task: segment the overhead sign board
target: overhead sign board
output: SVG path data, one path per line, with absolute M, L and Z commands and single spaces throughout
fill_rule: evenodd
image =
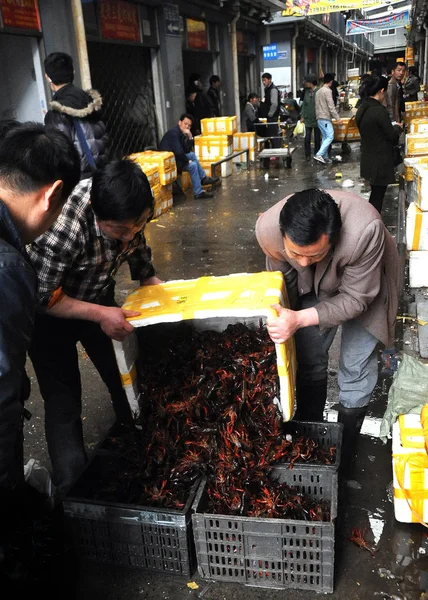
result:
M 164 4 L 163 7 L 165 30 L 166 35 L 173 36 L 181 36 L 180 25 L 180 18 L 178 6 L 173 4 Z
M 265 61 L 273 60 L 277 60 L 278 58 L 278 49 L 277 44 L 271 44 L 263 47 L 263 57 Z
M 370 7 L 385 5 L 385 0 L 306 0 L 286 0 L 286 9 L 281 12 L 281 16 L 309 16 L 334 12 L 347 11 L 357 9 L 362 9 Z
M 366 20 L 347 20 L 346 25 L 346 35 L 354 35 L 393 28 L 404 27 L 410 23 L 410 12 L 408 10 L 398 13 L 389 15 L 385 17 Z

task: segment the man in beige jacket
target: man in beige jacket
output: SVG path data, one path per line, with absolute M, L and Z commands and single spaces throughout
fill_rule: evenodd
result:
M 268 330 L 273 342 L 280 343 L 294 335 L 298 367 L 296 390 L 297 407 L 296 420 L 322 421 L 327 391 L 328 352 L 339 324 L 342 329 L 338 382 L 339 386 L 339 420 L 344 426 L 344 438 L 342 458 L 342 472 L 347 473 L 361 427 L 378 375 L 377 351 L 379 341 L 387 347 L 393 344 L 396 315 L 401 284 L 398 252 L 394 240 L 384 225 L 378 212 L 365 200 L 355 194 L 339 190 L 308 189 L 283 199 L 260 216 L 256 224 L 256 238 L 266 257 L 266 268 L 270 271 L 280 271 L 284 273 L 291 309 L 276 305 L 278 316 L 267 320 Z
M 331 164 L 331 160 L 328 155 L 328 150 L 334 139 L 334 128 L 332 123 L 332 119 L 336 119 L 340 125 L 342 123 L 333 101 L 332 89 L 332 85 L 334 81 L 334 74 L 330 73 L 326 73 L 323 80 L 324 84 L 317 92 L 315 99 L 315 109 L 318 127 L 320 129 L 322 140 L 321 147 L 315 155 L 313 159 L 323 164 Z

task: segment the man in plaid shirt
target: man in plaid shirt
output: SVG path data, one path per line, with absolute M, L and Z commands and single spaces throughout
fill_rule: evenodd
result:
M 81 384 L 76 343 L 80 341 L 110 392 L 117 420 L 121 423 L 132 423 L 132 417 L 120 377 L 111 340 L 123 340 L 134 328 L 125 318 L 140 314 L 117 307 L 114 298 L 114 276 L 122 263 L 128 260 L 132 278 L 144 285 L 160 283 L 151 264 L 151 251 L 145 241 L 144 228 L 153 211 L 153 198 L 149 182 L 140 168 L 129 159 L 112 162 L 96 172 L 91 179 L 81 181 L 67 201 L 59 218 L 51 228 L 28 247 L 28 254 L 38 274 L 39 281 L 38 296 L 43 312 L 37 316 L 33 342 L 29 352 L 45 404 L 45 429 L 48 448 L 53 470 L 53 478 L 60 496 L 69 488 L 87 461 L 83 438 L 81 415 Z

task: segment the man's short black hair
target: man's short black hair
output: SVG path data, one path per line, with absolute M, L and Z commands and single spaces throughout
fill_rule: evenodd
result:
M 184 113 L 179 117 L 179 121 L 182 121 L 187 118 L 188 119 L 192 121 L 192 124 L 194 119 L 192 115 L 188 113 Z
M 212 75 L 209 80 L 210 85 L 212 85 L 214 83 L 220 82 L 220 77 L 216 75 Z
M 266 72 L 262 74 L 262 79 L 266 78 L 267 79 L 272 80 L 272 75 L 270 73 Z
M 289 198 L 282 208 L 279 219 L 280 229 L 283 237 L 287 236 L 293 243 L 299 246 L 307 246 L 316 243 L 323 234 L 327 234 L 332 245 L 336 243 L 339 236 L 342 223 L 339 207 L 331 196 L 325 191 L 314 188 L 301 191 L 294 194 Z
M 53 83 L 58 85 L 63 84 L 72 83 L 74 79 L 74 70 L 72 57 L 68 54 L 61 52 L 54 52 L 49 54 L 44 61 L 44 68 L 46 73 Z
M 332 73 L 325 73 L 323 80 L 324 83 L 328 83 L 334 81 L 334 74 Z
M 259 98 L 259 95 L 256 93 L 250 93 L 248 96 L 248 101 L 249 103 L 252 99 Z
M 406 68 L 406 63 L 401 61 L 397 61 L 393 67 L 392 71 L 393 70 L 396 70 L 397 67 L 402 66 Z
M 60 179 L 63 183 L 62 198 L 66 199 L 80 180 L 80 159 L 78 153 L 73 144 L 62 132 L 54 128 L 44 126 L 38 123 L 28 122 L 11 128 L 0 141 L 0 182 L 16 193 L 32 193 Z
M 112 161 L 94 173 L 92 178 L 91 199 L 91 206 L 98 220 L 103 221 L 109 220 L 116 221 L 124 221 L 138 218 L 147 207 L 152 213 L 154 205 L 154 199 L 148 179 L 138 164 L 129 159 L 125 159 Z

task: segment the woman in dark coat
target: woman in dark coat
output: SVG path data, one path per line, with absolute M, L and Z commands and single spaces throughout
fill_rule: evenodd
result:
M 366 75 L 360 88 L 362 103 L 356 114 L 356 121 L 361 137 L 361 158 L 360 171 L 361 177 L 367 180 L 371 186 L 371 193 L 369 202 L 381 213 L 383 200 L 388 185 L 395 182 L 394 153 L 393 149 L 397 144 L 402 130 L 399 125 L 392 125 L 388 112 L 383 104 L 388 83 L 387 77 Z

